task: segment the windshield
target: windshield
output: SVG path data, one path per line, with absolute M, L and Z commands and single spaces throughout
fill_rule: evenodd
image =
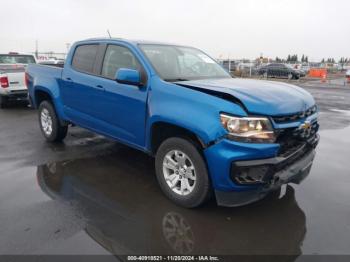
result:
M 35 63 L 34 57 L 30 55 L 0 55 L 0 64 L 26 64 Z
M 230 78 L 231 76 L 214 60 L 199 50 L 194 48 L 178 46 L 166 45 L 142 44 L 140 47 L 151 63 L 154 68 L 162 79 L 166 81 L 181 81 L 214 78 Z

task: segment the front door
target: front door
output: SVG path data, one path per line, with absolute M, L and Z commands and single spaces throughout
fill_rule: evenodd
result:
M 94 118 L 99 120 L 103 126 L 103 132 L 108 135 L 120 140 L 125 141 L 136 146 L 141 147 L 145 147 L 145 127 L 147 104 L 147 89 L 146 85 L 141 87 L 116 82 L 115 77 L 117 70 L 121 68 L 135 69 L 142 73 L 144 72 L 143 68 L 133 52 L 127 47 L 119 45 L 108 45 L 105 54 L 99 79 L 99 86 L 104 89 L 103 96 L 97 101 L 96 108 L 93 113 Z

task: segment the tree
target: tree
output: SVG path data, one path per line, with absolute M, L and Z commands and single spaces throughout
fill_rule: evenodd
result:
M 325 59 L 323 58 L 321 62 L 321 63 L 325 63 Z
M 345 64 L 347 59 L 344 58 L 344 57 L 340 57 L 342 58 L 339 60 L 340 67 L 341 65 L 341 70 L 345 69 L 344 68 L 344 64 Z
M 291 61 L 291 57 L 292 56 L 288 55 L 287 60 L 287 62 L 290 62 Z
M 305 57 L 303 53 L 301 60 L 301 62 L 305 62 Z
M 308 63 L 309 61 L 308 60 L 308 56 L 305 56 L 305 62 Z

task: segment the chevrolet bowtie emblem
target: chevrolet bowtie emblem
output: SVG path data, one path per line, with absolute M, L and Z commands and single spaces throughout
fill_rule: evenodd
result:
M 312 125 L 310 121 L 305 121 L 304 123 L 299 126 L 299 130 L 301 131 L 301 137 L 306 138 L 310 136 L 311 134 L 312 129 Z
M 305 121 L 304 123 L 300 125 L 300 128 L 304 130 L 312 129 L 311 128 L 311 122 L 309 121 Z

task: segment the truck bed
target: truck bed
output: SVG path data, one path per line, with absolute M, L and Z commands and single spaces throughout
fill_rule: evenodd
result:
M 51 78 L 61 78 L 62 74 L 63 68 L 52 65 L 32 64 L 28 65 L 28 66 L 26 71 L 31 75 L 38 77 L 36 76 Z
M 31 83 L 28 86 L 28 91 L 30 95 L 30 97 L 34 98 L 35 96 L 34 92 L 33 83 L 33 81 L 38 88 L 38 89 L 47 90 L 55 90 L 55 87 L 59 87 L 60 84 L 59 84 L 62 76 L 63 68 L 52 66 L 36 64 L 29 64 L 26 70 L 26 74 L 27 73 Z

